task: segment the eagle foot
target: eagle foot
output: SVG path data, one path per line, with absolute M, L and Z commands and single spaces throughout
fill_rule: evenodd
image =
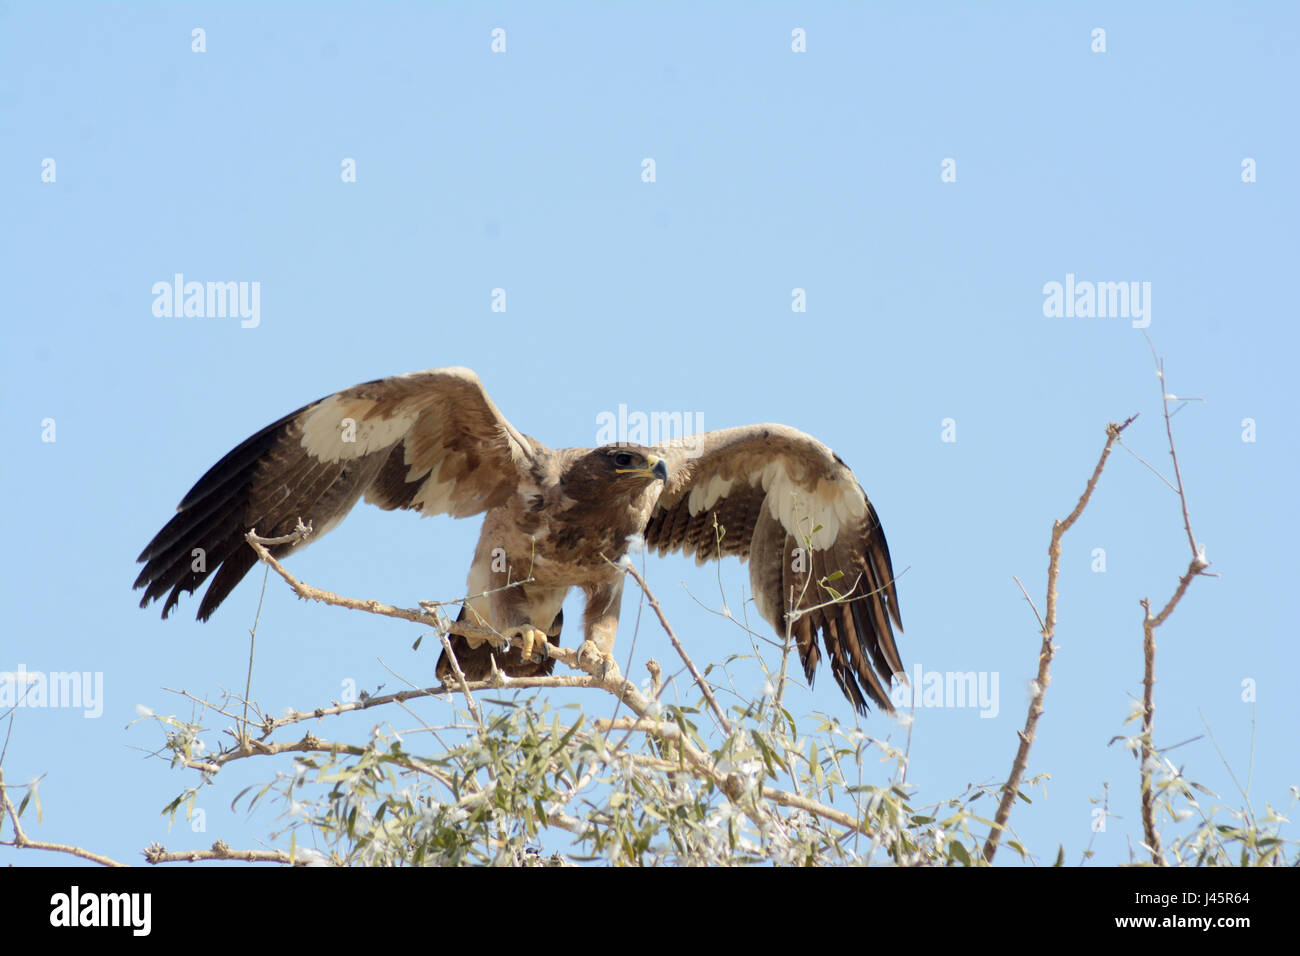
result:
M 549 651 L 545 632 L 530 626 L 521 626 L 506 632 L 506 636 L 512 647 L 518 639 L 523 662 L 539 663 L 549 658 Z
M 578 649 L 578 665 L 584 669 L 591 667 L 598 668 L 599 677 L 603 680 L 607 678 L 611 670 L 617 674 L 617 665 L 612 654 L 602 651 L 596 643 L 586 639 Z

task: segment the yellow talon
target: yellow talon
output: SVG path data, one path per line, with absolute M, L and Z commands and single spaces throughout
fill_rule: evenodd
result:
M 511 635 L 518 635 L 521 643 L 521 656 L 524 662 L 542 662 L 549 656 L 546 633 L 536 628 L 526 626 L 515 629 Z

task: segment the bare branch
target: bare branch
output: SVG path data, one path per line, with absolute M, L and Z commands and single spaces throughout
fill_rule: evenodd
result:
M 1144 597 L 1140 603 L 1143 608 L 1144 685 L 1140 761 L 1141 812 L 1146 846 L 1154 864 L 1159 866 L 1165 863 L 1160 837 L 1155 821 L 1155 797 L 1152 771 L 1157 759 L 1153 733 L 1154 715 L 1154 698 L 1155 630 L 1167 620 L 1186 592 L 1193 578 L 1204 573 L 1209 564 L 1201 547 L 1197 544 L 1191 525 L 1189 508 L 1172 430 L 1172 414 L 1169 408 L 1170 399 L 1179 400 L 1168 392 L 1163 361 L 1156 353 L 1151 338 L 1147 336 L 1157 368 L 1161 392 L 1162 409 L 1170 455 L 1173 463 L 1176 491 L 1178 496 L 1191 556 L 1188 568 L 1180 578 L 1174 593 L 1158 614 L 1152 617 L 1150 600 Z
M 1013 579 L 1020 588 L 1026 600 L 1038 621 L 1041 632 L 1046 626 L 1041 615 L 1035 605 L 1024 586 L 1017 576 L 1013 575 Z
M 33 840 L 27 837 L 21 825 L 18 812 L 11 800 L 5 783 L 3 769 L 0 769 L 0 805 L 14 828 L 14 839 L 10 841 L 0 841 L 0 845 L 9 845 L 19 849 L 27 848 L 64 853 L 110 867 L 124 867 L 128 865 L 77 846 Z
M 450 663 L 457 682 L 463 693 L 472 716 L 477 724 L 482 728 L 482 718 L 473 696 L 469 689 L 466 679 L 454 651 L 446 634 L 440 631 L 439 635 L 444 651 Z
M 1061 540 L 1067 530 L 1077 521 L 1089 502 L 1114 445 L 1123 431 L 1137 418 L 1136 414 L 1121 424 L 1110 423 L 1107 427 L 1107 439 L 1098 461 L 1075 507 L 1065 520 L 1054 522 L 1049 548 L 1049 564 L 1047 578 L 1046 618 L 1042 622 L 1042 642 L 1034 691 L 1023 730 L 1019 731 L 1019 744 L 1009 777 L 1002 789 L 1002 796 L 991 828 L 983 849 L 984 860 L 991 864 L 1017 795 L 1034 738 L 1038 721 L 1043 712 L 1042 704 L 1050 681 L 1050 667 L 1056 646 L 1052 643 L 1057 619 L 1057 584 L 1061 551 Z
M 700 673 L 687 653 L 664 614 L 662 608 L 644 578 L 631 562 L 625 562 L 618 566 L 633 578 L 646 596 L 648 602 L 658 618 L 662 627 L 669 638 L 674 648 L 683 659 L 695 682 L 702 692 L 719 723 L 729 736 L 733 733 L 732 726 L 719 705 L 709 684 Z
M 311 865 L 322 861 L 323 857 L 317 853 L 312 853 L 305 859 L 300 850 L 297 859 L 287 851 L 275 850 L 238 850 L 230 848 L 224 841 L 218 841 L 208 850 L 167 851 L 165 847 L 158 844 L 153 844 L 141 853 L 149 864 L 177 862 L 197 862 L 210 860 L 277 863 L 299 866 Z
M 244 537 L 263 561 L 270 565 L 290 586 L 299 597 L 331 605 L 397 618 L 432 627 L 443 633 L 454 634 L 487 642 L 500 651 L 509 648 L 509 640 L 491 628 L 466 622 L 449 621 L 441 615 L 420 610 L 394 607 L 375 600 L 362 600 L 344 597 L 304 583 L 292 575 L 266 548 L 267 544 L 287 543 L 298 539 L 297 534 L 271 539 L 260 538 L 253 529 Z

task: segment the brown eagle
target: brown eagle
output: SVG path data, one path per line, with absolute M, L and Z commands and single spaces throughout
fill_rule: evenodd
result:
M 137 560 L 145 565 L 134 584 L 145 591 L 140 607 L 165 596 L 162 617 L 211 576 L 196 616 L 206 621 L 258 559 L 243 537 L 251 528 L 267 538 L 289 534 L 301 518 L 319 536 L 338 524 L 361 498 L 386 510 L 400 509 L 462 517 L 485 513 L 460 619 L 489 626 L 512 639 L 508 653 L 461 636 L 450 640 L 468 679 L 488 677 L 493 663 L 513 677 L 550 673 L 555 661 L 546 655 L 546 640 L 559 644 L 563 600 L 574 586 L 586 596 L 583 652 L 611 661 L 625 575 L 616 566 L 638 534 L 649 548 L 694 555 L 698 563 L 733 554 L 748 563 L 756 608 L 783 639 L 789 627 L 810 683 L 820 660 L 819 633 L 838 686 L 858 710 L 865 713 L 868 699 L 890 713 L 889 681 L 904 672 L 890 625 L 902 628 L 890 556 L 878 517 L 853 473 L 827 446 L 797 429 L 771 423 L 712 431 L 652 447 L 624 444 L 553 450 L 516 430 L 491 401 L 476 374 L 465 368 L 443 368 L 395 376 L 350 387 L 290 413 L 241 443 L 202 476 Z M 444 652 L 436 671 L 444 680 L 451 670 Z M 280 558 L 297 545 L 270 548 Z

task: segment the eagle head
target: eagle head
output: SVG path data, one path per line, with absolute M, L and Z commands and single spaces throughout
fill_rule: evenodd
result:
M 606 461 L 612 466 L 614 475 L 617 480 L 651 481 L 656 480 L 666 482 L 668 477 L 667 466 L 663 459 L 648 449 L 640 447 L 623 445 L 612 445 L 596 450 L 605 453 Z
M 666 462 L 651 449 L 636 445 L 614 444 L 588 451 L 576 458 L 564 473 L 562 483 L 567 496 L 589 508 L 600 502 L 627 502 L 651 492 L 651 500 L 656 499 L 668 477 Z

